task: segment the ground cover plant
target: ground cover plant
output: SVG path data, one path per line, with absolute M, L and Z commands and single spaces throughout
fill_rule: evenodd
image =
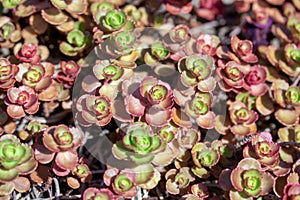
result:
M 221 200 L 261 200 L 272 199 L 295 200 L 300 199 L 300 87 L 300 0 L 112 0 L 0 0 L 0 199 L 59 199 L 108 200 L 134 199 L 138 200 L 173 199 L 200 200 L 204 199 Z

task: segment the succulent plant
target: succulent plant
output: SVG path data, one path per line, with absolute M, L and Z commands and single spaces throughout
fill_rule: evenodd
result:
M 230 191 L 230 198 L 234 200 L 235 199 L 247 198 L 252 197 L 257 197 L 259 196 L 268 194 L 274 182 L 273 177 L 267 172 L 263 171 L 259 162 L 256 160 L 252 158 L 244 158 L 244 159 L 240 161 L 237 167 L 232 172 L 230 178 L 231 178 L 231 182 L 233 186 L 236 191 Z
M 121 10 L 115 10 L 108 11 L 105 16 L 103 16 L 100 18 L 99 25 L 102 31 L 107 32 L 112 32 L 120 30 L 131 30 L 135 27 L 133 21 L 129 20 L 126 19 L 126 14 Z
M 299 30 L 300 0 L 268 0 L 198 0 L 137 0 L 133 1 L 117 0 L 52 0 L 48 1 L 32 0 L 0 0 L 0 199 L 36 198 L 41 199 L 55 196 L 61 198 L 81 198 L 85 200 L 146 198 L 201 200 L 238 199 L 299 199 L 300 162 L 299 155 L 300 123 L 300 44 Z M 62 187 L 68 185 L 71 189 Z
M 212 73 L 215 68 L 213 59 L 211 56 L 203 54 L 203 55 L 200 54 L 196 55 L 192 55 L 187 57 L 183 57 L 179 62 L 178 65 L 179 71 L 181 74 L 181 78 L 180 76 L 181 81 L 184 86 L 188 87 L 192 86 L 193 87 L 197 86 L 200 91 L 204 92 L 208 92 L 214 89 L 215 84 L 215 80 L 212 76 L 211 78 Z
M 0 139 L 0 144 L 2 156 L 1 155 L 0 161 L 1 165 L 0 170 L 0 182 L 2 183 L 6 183 L 12 181 L 18 177 L 18 175 L 23 174 L 28 174 L 34 170 L 37 167 L 37 163 L 34 157 L 33 152 L 30 146 L 21 143 L 17 137 L 13 135 L 3 135 Z
M 244 157 L 252 157 L 259 161 L 261 165 L 266 166 L 272 166 L 270 167 L 277 165 L 279 162 L 279 153 L 280 147 L 278 143 L 272 142 L 272 137 L 270 133 L 264 132 L 257 135 L 252 138 L 251 145 L 250 144 L 246 147 L 244 148 L 243 153 Z
M 256 63 L 258 60 L 257 56 L 254 54 L 253 53 L 253 45 L 251 41 L 247 40 L 240 40 L 237 36 L 233 36 L 231 39 L 231 45 L 232 51 L 236 54 L 230 54 L 230 55 L 234 61 L 240 62 L 238 61 L 240 60 L 247 63 Z
M 299 191 L 299 187 L 300 185 L 298 184 L 289 184 L 285 186 L 284 189 L 284 193 L 283 200 L 287 200 L 291 198 L 298 198 L 300 195 Z
M 48 88 L 52 83 L 52 76 L 54 72 L 54 68 L 52 64 L 49 65 L 45 64 L 38 64 L 28 65 L 20 64 L 18 65 L 19 69 L 19 72 L 17 76 L 22 78 L 22 83 L 26 86 L 33 88 L 36 92 L 40 92 Z
M 87 45 L 88 41 L 88 37 L 82 31 L 78 29 L 74 29 L 68 33 L 66 39 L 68 40 L 66 41 L 62 41 L 64 42 L 60 43 L 59 48 L 61 52 L 68 56 L 75 56 L 83 51 L 84 49 Z
M 40 103 L 39 103 L 37 94 L 35 93 L 33 89 L 27 86 L 20 86 L 19 88 L 13 87 L 8 89 L 7 92 L 7 100 L 6 98 L 5 103 L 7 106 L 7 114 L 11 117 L 16 119 L 20 119 L 26 115 L 26 113 L 30 114 L 34 114 L 38 112 Z
M 52 126 L 48 128 L 45 130 L 42 138 L 43 144 L 46 148 L 47 150 L 51 152 L 56 153 L 55 162 L 57 166 L 56 168 L 64 170 L 71 170 L 75 167 L 78 160 L 78 155 L 76 151 L 76 148 L 82 144 L 83 138 L 83 132 L 76 128 L 70 128 L 64 125 L 60 125 L 56 126 Z
M 33 64 L 37 64 L 40 60 L 40 56 L 38 54 L 38 48 L 36 44 L 24 44 L 17 54 L 16 55 L 16 56 L 19 60 L 23 62 L 27 62 Z
M 219 65 L 221 66 L 216 69 L 216 72 L 221 79 L 218 83 L 219 85 L 222 89 L 223 90 L 227 92 L 230 91 L 234 91 L 238 92 L 240 88 L 242 88 L 244 85 L 245 80 L 244 79 L 245 75 L 243 71 L 242 70 L 243 66 L 233 61 L 230 61 L 225 64 L 227 65 Z
M 261 96 L 265 94 L 267 92 L 268 88 L 267 84 L 265 83 L 267 75 L 267 72 L 264 66 L 256 65 L 252 67 L 251 66 L 250 70 L 245 76 L 244 88 L 250 92 L 253 96 Z
M 0 88 L 5 89 L 9 88 L 13 86 L 16 80 L 15 81 L 15 76 L 18 71 L 18 69 L 16 65 L 12 64 L 5 58 L 0 58 Z
M 98 125 L 99 126 L 103 126 L 109 123 L 110 122 L 112 117 L 111 104 L 110 99 L 105 96 L 83 95 L 77 102 L 77 108 L 79 112 L 76 116 L 79 123 L 83 126 L 90 126 L 94 124 Z
M 258 117 L 258 114 L 254 111 L 247 108 L 243 103 L 239 101 L 236 101 L 232 103 L 229 108 L 230 114 L 230 118 L 233 124 L 233 125 L 230 129 L 234 134 L 241 135 L 246 135 L 255 133 L 257 128 L 255 123 Z
M 8 48 L 9 48 L 13 47 L 15 43 L 19 41 L 21 38 L 21 34 L 20 30 L 18 30 L 16 26 L 9 17 L 5 16 L 1 16 L 0 19 L 0 36 L 2 39 L 0 43 L 1 47 Z M 6 2 L 8 2 L 7 0 Z
M 197 39 L 196 43 L 196 47 L 198 52 L 203 54 L 207 54 L 211 56 L 214 56 L 216 53 L 218 45 L 219 47 L 220 41 L 219 37 L 215 35 L 205 34 L 201 34 Z
M 165 177 L 167 181 L 166 184 L 166 188 L 169 193 L 174 194 L 178 194 L 185 193 L 185 190 L 189 190 L 188 189 L 189 184 L 195 180 L 195 178 L 188 167 L 183 167 L 178 171 L 175 169 L 171 169 L 166 173 Z
M 211 147 L 210 148 L 210 144 L 206 143 L 207 144 L 201 142 L 194 145 L 191 151 L 193 162 L 195 165 L 196 166 L 192 168 L 193 173 L 197 176 L 201 178 L 203 178 L 207 177 L 207 173 L 208 171 L 204 168 L 208 167 L 212 167 L 218 163 L 220 156 L 218 150 Z
M 180 50 L 183 49 L 184 45 L 191 39 L 191 34 L 188 26 L 182 24 L 177 26 L 176 26 L 170 30 L 169 34 L 164 38 L 164 44 L 169 48 L 170 48 L 172 52 L 175 52 Z
M 151 45 L 150 52 L 147 52 L 144 57 L 144 59 L 145 63 L 151 66 L 154 66 L 158 64 L 160 62 L 158 61 L 164 60 L 168 58 L 170 54 L 169 50 L 166 48 L 162 42 L 158 41 Z
M 136 163 L 149 163 L 152 161 L 156 154 L 164 150 L 166 143 L 158 135 L 154 134 L 151 127 L 145 123 L 140 122 L 136 122 L 121 128 L 127 133 L 123 136 L 122 140 L 113 145 L 112 151 L 115 157 L 121 160 L 131 160 Z
M 188 200 L 192 200 L 205 199 L 209 197 L 209 193 L 208 189 L 204 184 L 200 183 L 196 184 L 194 184 L 192 185 L 190 190 L 190 194 L 185 195 L 186 199 Z
M 62 71 L 57 74 L 56 78 L 58 82 L 62 83 L 65 88 L 71 88 L 73 85 L 77 77 L 81 70 L 81 68 L 76 62 L 72 61 L 67 61 L 69 62 L 62 61 L 60 64 L 61 69 Z

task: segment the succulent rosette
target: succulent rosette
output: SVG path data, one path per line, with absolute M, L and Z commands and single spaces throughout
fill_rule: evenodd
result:
M 178 131 L 178 127 L 174 124 L 172 123 L 168 123 L 168 125 L 166 125 L 160 128 L 157 133 L 162 139 L 164 139 L 166 143 L 169 143 L 173 141 L 173 140 L 176 136 Z
M 135 60 L 137 57 L 137 52 L 135 51 L 136 43 L 137 38 L 136 37 L 135 33 L 132 31 L 121 31 L 114 33 L 111 38 L 112 42 L 112 45 L 108 45 L 116 49 L 112 51 L 114 52 L 118 55 L 119 55 L 123 56 L 123 60 L 125 56 L 128 57 L 131 55 L 132 58 L 133 56 L 132 60 L 125 60 L 128 61 L 135 61 Z
M 81 131 L 77 128 L 70 128 L 64 125 L 59 125 L 57 126 L 52 126 L 46 129 L 44 132 L 42 139 L 44 146 L 49 150 L 54 153 L 56 153 L 55 162 L 55 163 L 58 167 L 59 168 L 63 170 L 71 170 L 75 167 L 78 160 L 78 156 L 76 150 L 76 148 L 82 144 L 84 135 L 82 131 Z
M 1 16 L 0 19 L 0 37 L 3 39 L 0 42 L 1 47 L 8 48 L 9 48 L 13 47 L 15 43 L 19 41 L 21 38 L 21 30 L 20 32 L 10 18 L 5 16 Z
M 95 200 L 99 199 L 108 200 L 115 200 L 117 199 L 113 193 L 108 189 L 103 188 L 99 189 L 91 187 L 90 187 L 86 189 L 83 194 L 83 200 Z
M 234 91 L 238 92 L 240 88 L 243 88 L 245 80 L 244 78 L 245 76 L 242 70 L 243 66 L 233 61 L 230 61 L 225 64 L 227 65 L 220 65 L 216 70 L 216 72 L 221 79 L 218 83 L 222 90 L 227 91 L 225 92 Z
M 209 197 L 209 192 L 207 186 L 203 185 L 205 184 L 199 183 L 197 184 L 193 184 L 190 189 L 190 192 L 187 194 L 183 196 L 187 199 L 185 200 L 196 200 L 205 199 Z
M 126 13 L 127 17 L 135 22 L 137 28 L 143 28 L 147 25 L 149 25 L 149 16 L 147 12 L 145 7 L 141 7 L 137 8 L 136 6 L 129 4 L 130 5 L 126 5 L 123 9 L 124 12 Z
M 158 61 L 162 61 L 166 59 L 170 56 L 170 53 L 166 46 L 163 42 L 157 41 L 158 42 L 153 43 L 149 51 L 145 53 L 144 58 L 144 62 L 147 64 L 151 66 L 156 66 L 161 63 Z
M 27 86 L 33 88 L 36 92 L 40 92 L 48 88 L 52 83 L 52 76 L 54 72 L 54 68 L 52 64 L 49 65 L 45 64 L 38 64 L 30 65 L 28 69 L 26 69 L 28 65 L 24 65 L 20 64 L 18 65 L 20 72 L 17 76 L 21 76 L 22 73 L 22 83 Z
M 162 2 L 166 4 L 166 8 L 168 12 L 174 15 L 176 15 L 182 13 L 188 13 L 192 11 L 193 7 L 191 0 L 185 0 L 181 1 L 177 0 L 165 0 Z
M 166 145 L 165 141 L 159 136 L 153 133 L 153 131 L 151 127 L 145 123 L 141 122 L 135 122 L 121 127 L 125 134 L 122 139 L 122 140 L 113 145 L 113 149 L 112 149 L 114 156 L 120 160 L 131 160 L 138 164 L 145 163 L 149 163 L 152 161 L 156 154 L 164 150 Z
M 0 169 L 0 183 L 4 183 L 12 181 L 17 178 L 19 174 L 28 174 L 33 171 L 36 168 L 37 164 L 36 160 L 34 158 L 33 152 L 30 146 L 21 143 L 17 137 L 13 135 L 3 135 L 0 139 L 0 152 L 1 150 L 0 161 L 1 166 Z
M 151 105 L 154 105 L 160 108 L 166 108 L 166 109 L 170 108 L 173 104 L 173 97 L 172 90 L 169 84 L 165 82 L 159 80 L 151 76 L 146 76 L 142 81 L 140 87 L 140 92 L 143 97 L 146 98 Z
M 250 109 L 243 103 L 239 101 L 235 101 L 230 105 L 229 109 L 229 113 L 231 121 L 233 125 L 230 129 L 234 134 L 239 135 L 246 135 L 251 134 L 256 132 L 257 127 L 255 123 L 256 122 L 258 118 L 258 114 L 254 111 Z
M 220 156 L 219 165 L 226 167 L 230 167 L 235 166 L 238 162 L 237 160 L 233 161 L 232 158 L 233 160 L 236 156 L 236 152 L 237 152 L 233 144 L 228 144 L 227 142 L 221 141 L 216 141 L 216 140 L 212 142 L 212 144 L 213 148 L 217 150 L 219 152 Z
M 253 45 L 251 41 L 247 40 L 240 40 L 237 36 L 233 36 L 231 39 L 231 46 L 232 50 L 235 54 L 235 55 L 229 52 L 229 57 L 235 61 L 240 63 L 240 58 L 243 62 L 248 63 L 256 63 L 258 60 L 257 56 L 254 54 L 253 53 Z
M 215 86 L 215 80 L 211 75 L 215 67 L 213 58 L 211 56 L 203 54 L 196 54 L 198 55 L 193 55 L 185 57 L 182 58 L 178 63 L 179 72 L 181 73 L 181 82 L 187 87 L 195 87 L 197 84 L 200 91 L 207 92 L 213 90 Z
M 282 71 L 290 76 L 295 77 L 300 73 L 299 65 L 300 63 L 300 49 L 296 44 L 292 43 L 288 44 L 286 44 L 283 50 L 284 56 L 286 61 L 282 60 L 279 61 L 279 65 L 278 65 Z
M 201 142 L 194 145 L 191 152 L 193 160 L 195 167 L 192 168 L 193 173 L 197 176 L 201 178 L 205 178 L 207 175 L 207 170 L 204 168 L 208 168 L 212 167 L 217 164 L 220 158 L 220 155 L 218 151 L 214 148 L 213 148 L 212 144 L 208 143 L 201 143 Z
M 75 56 L 82 52 L 85 48 L 87 45 L 89 41 L 89 38 L 85 35 L 83 31 L 79 29 L 74 29 L 68 33 L 66 37 L 66 41 L 61 42 L 59 46 L 60 51 L 64 54 L 68 56 Z
M 195 118 L 199 117 L 200 115 L 204 115 L 209 112 L 211 104 L 212 104 L 212 94 L 208 93 L 205 93 L 197 92 L 191 100 L 186 102 L 185 106 L 185 110 L 186 112 L 190 117 Z
M 269 166 L 271 167 L 277 165 L 279 162 L 279 155 L 280 145 L 272 141 L 272 137 L 270 133 L 264 132 L 261 133 L 253 137 L 250 144 L 244 148 L 243 152 L 244 158 L 251 157 L 259 161 L 261 165 L 265 166 Z
M 170 30 L 169 34 L 166 35 L 163 42 L 164 42 L 165 46 L 167 46 L 172 52 L 176 52 L 184 48 L 186 43 L 191 39 L 191 34 L 188 26 L 181 24 L 174 27 Z
M 7 92 L 7 99 L 5 99 L 5 103 L 7 106 L 7 114 L 11 117 L 16 119 L 20 119 L 26 115 L 26 113 L 31 114 L 35 114 L 39 109 L 39 107 L 40 103 L 39 103 L 37 94 L 35 93 L 33 89 L 27 86 L 20 86 L 19 88 L 13 87 L 8 89 Z
M 300 35 L 299 22 L 299 18 L 300 14 L 299 13 L 295 13 L 297 14 L 291 15 L 288 17 L 287 25 L 287 28 L 291 31 L 293 39 L 295 40 L 293 41 L 300 42 Z
M 236 191 L 230 190 L 230 197 L 232 200 L 253 197 L 257 197 L 268 194 L 273 186 L 274 180 L 272 176 L 267 172 L 262 169 L 260 163 L 256 160 L 252 158 L 245 158 L 240 161 L 238 165 L 232 172 L 230 177 L 232 185 Z
M 166 180 L 167 180 L 166 184 L 166 188 L 169 193 L 172 194 L 176 195 L 177 194 L 184 194 L 188 191 L 189 187 L 189 184 L 195 180 L 195 178 L 188 167 L 181 167 L 178 172 L 176 169 L 170 169 L 165 175 Z
M 79 178 L 82 183 L 88 182 L 92 177 L 92 173 L 89 168 L 87 164 L 79 162 L 72 170 L 72 174 L 78 178 Z
M 124 72 L 124 69 L 115 62 L 112 62 L 107 60 L 103 60 L 96 63 L 93 68 L 93 72 L 95 76 L 98 80 L 110 80 L 115 81 L 120 79 Z
M 265 67 L 260 65 L 254 65 L 254 66 L 250 68 L 250 70 L 245 76 L 244 88 L 250 92 L 253 96 L 261 96 L 265 94 L 267 92 L 268 88 L 267 84 L 265 83 L 267 76 L 267 71 Z
M 162 126 L 166 124 L 171 118 L 171 109 L 170 109 L 173 105 L 173 95 L 172 90 L 169 84 L 165 82 L 159 80 L 151 76 L 146 76 L 142 81 L 140 85 L 140 92 L 141 96 L 147 100 L 148 104 L 146 108 L 146 112 L 145 117 L 148 124 L 155 126 Z
M 200 141 L 201 137 L 201 132 L 194 128 L 179 128 L 179 129 L 176 135 L 176 139 L 179 145 L 179 147 L 185 150 L 190 149 L 192 149 L 195 144 Z
M 219 36 L 206 34 L 202 34 L 197 38 L 196 43 L 196 48 L 199 53 L 203 54 L 207 54 L 211 56 L 214 56 L 216 53 L 218 45 L 219 47 L 220 41 Z
M 82 95 L 77 101 L 76 108 L 77 106 L 78 113 L 76 114 L 76 118 L 80 124 L 81 125 L 85 127 L 88 127 L 93 125 L 94 124 L 98 126 L 103 126 L 107 124 L 111 121 L 112 117 L 112 113 L 111 106 L 112 102 L 109 98 L 103 95 L 98 96 L 92 95 Z
M 271 89 L 273 92 L 274 98 L 277 104 L 279 104 L 281 107 L 286 108 L 288 105 L 293 106 L 296 108 L 299 107 L 299 87 L 295 86 L 290 86 L 286 81 L 282 80 L 277 80 L 275 81 L 274 81 L 271 87 Z
M 90 9 L 91 12 L 94 20 L 97 24 L 98 22 L 99 24 L 101 17 L 105 16 L 108 12 L 114 10 L 116 6 L 107 1 L 103 1 L 101 2 L 95 2 L 91 4 Z
M 70 88 L 72 87 L 74 83 L 76 78 L 80 72 L 81 71 L 81 67 L 76 62 L 72 61 L 67 61 L 69 62 L 62 61 L 60 64 L 61 69 L 62 71 L 57 74 L 56 79 L 58 82 L 62 83 L 65 88 Z
M 285 99 L 288 105 L 291 105 L 295 107 L 299 107 L 300 105 L 300 88 L 296 86 L 291 86 L 286 90 L 285 95 Z
M 260 52 L 260 53 L 265 54 L 265 55 L 270 63 L 274 66 L 279 67 L 281 71 L 289 76 L 294 77 L 296 77 L 300 71 L 298 66 L 300 62 L 299 57 L 299 47 L 294 43 L 288 43 L 282 49 L 278 49 L 274 46 L 270 45 L 266 49 L 262 48 Z
M 17 52 L 16 56 L 19 60 L 23 62 L 27 62 L 32 64 L 36 64 L 40 61 L 41 57 L 39 54 L 38 50 L 38 46 L 35 44 L 29 43 L 31 44 L 26 44 L 22 45 L 21 49 Z
M 121 195 L 126 198 L 131 198 L 135 197 L 137 193 L 136 182 L 136 175 L 133 170 L 129 169 L 125 169 L 120 171 L 118 169 L 114 168 L 110 168 L 105 171 L 104 177 L 104 181 L 107 186 L 111 186 L 113 190 L 116 194 Z
M 111 10 L 106 13 L 106 15 L 100 18 L 100 24 L 99 24 L 102 31 L 110 33 L 115 31 L 122 30 L 131 30 L 135 27 L 133 22 L 131 20 L 127 20 L 126 18 L 126 14 L 121 10 Z
M 289 183 L 291 184 L 287 184 L 284 188 L 284 195 L 282 199 L 284 200 L 295 199 L 299 198 L 300 196 L 300 184 L 294 183 Z
M 15 76 L 18 71 L 18 69 L 16 65 L 10 63 L 8 59 L 4 58 L 0 58 L 0 87 L 1 89 L 5 89 L 9 88 L 13 86 L 16 80 L 15 81 Z

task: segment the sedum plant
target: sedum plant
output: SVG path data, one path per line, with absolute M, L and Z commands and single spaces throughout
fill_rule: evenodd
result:
M 195 0 L 153 0 L 149 1 L 101 0 L 52 0 L 48 1 L 30 0 L 0 0 L 0 199 L 42 199 L 49 198 L 94 200 L 99 199 L 180 199 L 195 200 L 210 199 L 214 200 L 223 199 L 234 200 L 239 199 L 299 199 L 300 164 L 299 154 L 300 91 L 299 87 L 300 63 L 299 25 L 300 1 L 296 0 Z

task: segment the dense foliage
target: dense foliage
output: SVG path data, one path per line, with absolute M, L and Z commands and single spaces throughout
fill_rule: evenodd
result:
M 176 199 L 197 200 L 208 199 L 253 200 L 274 199 L 295 200 L 300 198 L 300 6 L 300 0 L 165 0 L 49 0 L 0 0 L 0 178 L 0 199 L 81 199 L 85 200 L 154 199 Z

